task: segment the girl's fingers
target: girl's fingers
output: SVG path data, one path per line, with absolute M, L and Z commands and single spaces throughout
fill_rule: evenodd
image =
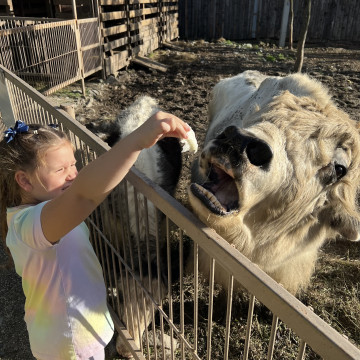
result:
M 172 137 L 184 138 L 186 139 L 188 137 L 187 132 L 190 131 L 190 126 L 180 119 L 174 116 L 170 116 L 169 118 L 162 119 L 168 124 L 170 128 L 169 131 L 164 131 L 163 136 Z
M 187 133 L 191 130 L 190 126 L 180 119 L 175 116 L 171 114 L 159 111 L 151 117 L 150 117 L 146 123 L 138 129 L 139 138 L 140 142 L 140 148 L 147 148 L 155 144 L 159 140 L 165 137 L 174 137 L 182 139 L 187 139 L 188 137 Z

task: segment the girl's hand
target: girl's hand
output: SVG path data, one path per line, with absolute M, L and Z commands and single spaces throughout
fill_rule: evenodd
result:
M 139 147 L 139 150 L 153 146 L 156 142 L 165 137 L 176 137 L 182 139 L 187 139 L 187 132 L 190 131 L 190 127 L 184 122 L 182 120 L 171 114 L 159 111 L 148 119 L 148 120 L 132 133 L 136 136 L 136 140 L 135 140 Z

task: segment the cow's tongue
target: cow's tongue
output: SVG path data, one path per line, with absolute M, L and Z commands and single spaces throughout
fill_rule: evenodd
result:
M 226 215 L 234 211 L 238 210 L 239 206 L 238 190 L 237 190 L 234 179 L 218 168 L 216 170 L 216 175 L 212 174 L 210 178 L 215 180 L 204 183 L 201 185 L 193 183 L 190 188 L 193 194 L 212 212 L 219 215 Z

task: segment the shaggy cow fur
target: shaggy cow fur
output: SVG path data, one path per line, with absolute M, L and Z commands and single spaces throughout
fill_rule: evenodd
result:
M 325 88 L 319 83 L 302 74 L 295 74 L 284 77 L 269 77 L 254 71 L 248 71 L 234 77 L 222 80 L 213 89 L 209 106 L 209 125 L 203 149 L 192 168 L 192 183 L 188 192 L 192 208 L 200 219 L 292 293 L 306 288 L 313 272 L 318 250 L 327 238 L 341 237 L 351 240 L 358 240 L 360 216 L 357 199 L 357 194 L 360 176 L 359 135 L 355 122 L 335 106 Z M 220 270 L 216 275 L 216 280 L 226 285 L 228 276 Z M 207 265 L 203 253 L 198 263 Z

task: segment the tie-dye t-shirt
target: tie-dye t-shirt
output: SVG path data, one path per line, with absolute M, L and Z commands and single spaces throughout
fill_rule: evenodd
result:
M 107 306 L 105 286 L 101 267 L 89 240 L 89 232 L 85 223 L 80 224 L 57 243 L 53 245 L 47 241 L 43 234 L 40 221 L 40 214 L 45 202 L 34 206 L 24 206 L 9 208 L 7 212 L 8 230 L 6 241 L 15 263 L 16 272 L 22 277 L 22 286 L 26 297 L 25 310 L 25 320 L 27 325 L 32 353 L 36 358 L 51 360 L 88 359 L 93 355 L 100 352 L 112 338 L 114 327 Z

